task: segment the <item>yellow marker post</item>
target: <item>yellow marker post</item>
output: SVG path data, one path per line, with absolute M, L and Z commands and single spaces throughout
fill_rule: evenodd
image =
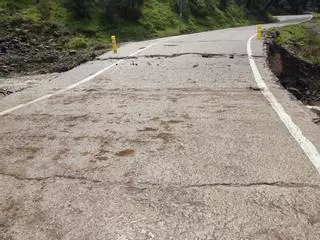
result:
M 262 38 L 262 26 L 260 23 L 257 28 L 257 32 L 256 37 L 257 35 L 257 40 L 261 40 Z
M 112 49 L 114 53 L 117 53 L 117 50 L 116 37 L 114 36 L 111 37 L 112 45 Z

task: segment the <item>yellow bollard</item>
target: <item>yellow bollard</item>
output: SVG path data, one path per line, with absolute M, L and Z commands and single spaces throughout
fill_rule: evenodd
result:
M 112 45 L 112 49 L 114 53 L 117 53 L 117 50 L 116 37 L 114 36 L 111 37 Z
M 257 35 L 257 40 L 261 40 L 262 38 L 262 26 L 260 23 L 257 28 L 257 32 L 256 37 Z

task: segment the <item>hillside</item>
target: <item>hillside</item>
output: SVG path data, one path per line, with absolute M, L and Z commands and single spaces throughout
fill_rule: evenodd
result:
M 226 27 L 247 25 L 267 20 L 267 16 L 263 14 L 257 14 L 257 10 L 247 10 L 244 5 L 231 0 L 227 2 L 223 0 L 183 0 L 183 13 L 182 18 L 180 22 L 178 1 L 172 0 L 94 0 L 6 0 L 0 0 L 0 45 L 2 54 L 0 56 L 0 75 L 5 76 L 13 72 L 30 72 L 34 73 L 41 72 L 65 71 L 83 62 L 91 59 L 98 54 L 97 50 L 108 48 L 111 35 L 116 35 L 119 41 L 138 40 L 214 29 Z
M 69 4 L 72 2 L 82 2 L 75 0 L 0 0 L 0 20 L 6 20 L 9 18 L 21 18 L 24 20 L 30 20 L 34 22 L 50 22 L 70 29 L 83 31 L 96 32 L 98 37 L 102 37 L 109 36 L 111 32 L 117 34 L 125 40 L 135 38 L 156 37 L 171 34 L 178 34 L 180 25 L 178 4 L 173 0 L 146 0 L 139 7 L 135 2 L 130 13 L 129 9 L 123 9 L 116 4 L 110 7 L 112 1 L 99 0 L 94 1 L 84 0 L 82 4 Z M 224 10 L 220 8 L 220 2 L 216 0 L 185 1 L 183 12 L 183 16 L 181 28 L 181 32 L 191 32 L 233 26 L 239 26 L 257 22 L 253 12 L 252 13 L 230 0 Z M 85 2 L 94 2 L 94 4 L 90 3 L 88 7 Z M 112 7 L 116 9 L 121 9 L 115 11 Z M 86 8 L 85 12 L 81 8 Z

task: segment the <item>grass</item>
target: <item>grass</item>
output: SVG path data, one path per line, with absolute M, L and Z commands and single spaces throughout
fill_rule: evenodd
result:
M 275 41 L 284 47 L 296 56 L 300 58 L 315 64 L 320 64 L 320 14 L 315 14 L 315 17 L 309 22 L 301 24 L 283 27 L 281 28 L 276 28 L 276 30 L 280 32 L 280 36 Z M 315 27 L 319 29 L 317 34 Z
M 70 49 L 78 49 L 87 48 L 88 46 L 88 41 L 84 36 L 80 36 L 80 35 L 75 37 L 68 39 L 70 40 L 66 43 L 66 47 Z

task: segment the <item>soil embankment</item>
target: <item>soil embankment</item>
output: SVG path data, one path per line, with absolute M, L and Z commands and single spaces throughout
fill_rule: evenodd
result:
M 271 69 L 275 75 L 279 78 L 280 82 L 284 87 L 305 104 L 312 105 L 320 105 L 320 37 L 319 28 L 320 18 L 317 14 L 313 20 L 306 23 L 279 28 L 273 30 L 269 39 L 267 39 L 268 53 L 268 62 Z
M 304 103 L 310 105 L 320 105 L 320 65 L 311 63 L 301 59 L 297 57 L 292 54 L 286 49 L 272 40 L 268 45 L 268 60 L 270 68 L 279 79 L 281 84 L 289 91 L 295 96 Z
M 73 49 L 67 48 L 66 45 L 75 34 L 65 29 L 61 29 L 57 25 L 51 24 L 36 24 L 30 21 L 24 21 L 19 19 L 6 22 L 0 22 L 0 77 L 8 77 L 12 75 L 16 75 L 41 74 L 55 72 L 61 72 L 66 71 L 84 62 L 94 59 L 96 55 L 102 53 L 101 48 L 98 52 L 98 49 L 79 48 Z

